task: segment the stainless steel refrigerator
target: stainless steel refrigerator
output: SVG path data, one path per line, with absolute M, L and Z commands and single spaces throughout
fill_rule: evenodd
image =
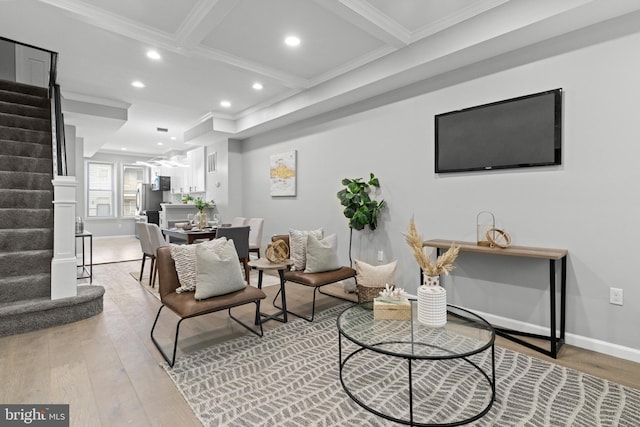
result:
M 138 184 L 136 194 L 136 215 L 139 216 L 144 215 L 148 211 L 159 211 L 161 208 L 160 204 L 163 200 L 163 191 L 152 191 L 152 187 L 151 184 Z

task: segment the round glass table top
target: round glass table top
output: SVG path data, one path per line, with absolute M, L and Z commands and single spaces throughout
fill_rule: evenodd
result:
M 451 305 L 447 306 L 447 321 L 445 326 L 437 328 L 426 326 L 417 320 L 417 301 L 410 300 L 411 320 L 379 320 L 374 317 L 373 303 L 358 304 L 348 308 L 339 315 L 337 322 L 340 333 L 353 342 L 376 352 L 414 359 L 437 359 L 458 358 L 481 352 L 490 347 L 495 342 L 495 332 L 491 325 L 479 316 L 467 310 Z

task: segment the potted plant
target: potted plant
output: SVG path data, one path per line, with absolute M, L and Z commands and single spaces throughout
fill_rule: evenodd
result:
M 345 177 L 341 182 L 345 187 L 336 194 L 342 206 L 344 206 L 343 214 L 349 221 L 350 234 L 349 251 L 350 265 L 352 265 L 351 251 L 353 230 L 363 230 L 367 225 L 371 230 L 375 230 L 377 226 L 377 218 L 380 211 L 384 206 L 384 200 L 377 201 L 370 197 L 372 187 L 379 188 L 380 186 L 378 178 L 371 172 L 369 179 L 366 183 L 362 178 L 350 179 Z
M 181 200 L 183 204 L 187 204 L 189 201 L 193 201 L 194 199 L 191 195 L 187 194 L 186 194 L 182 196 Z
M 194 200 L 194 204 L 198 212 L 196 221 L 199 229 L 204 229 L 208 224 L 208 220 L 207 215 L 204 211 L 205 209 L 214 208 L 216 203 L 212 200 L 210 201 L 206 201 L 199 197 Z

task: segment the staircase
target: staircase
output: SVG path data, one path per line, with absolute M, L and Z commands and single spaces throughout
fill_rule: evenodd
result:
M 83 319 L 101 313 L 103 288 L 98 286 L 78 286 L 78 297 L 51 300 L 51 263 L 53 255 L 53 229 L 54 223 L 53 198 L 53 170 L 50 102 L 47 89 L 0 80 L 0 336 L 20 333 Z

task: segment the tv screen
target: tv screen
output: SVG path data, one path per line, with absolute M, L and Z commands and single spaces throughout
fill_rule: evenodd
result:
M 435 116 L 435 173 L 441 173 L 555 165 L 561 164 L 562 88 L 543 92 L 441 114 Z

